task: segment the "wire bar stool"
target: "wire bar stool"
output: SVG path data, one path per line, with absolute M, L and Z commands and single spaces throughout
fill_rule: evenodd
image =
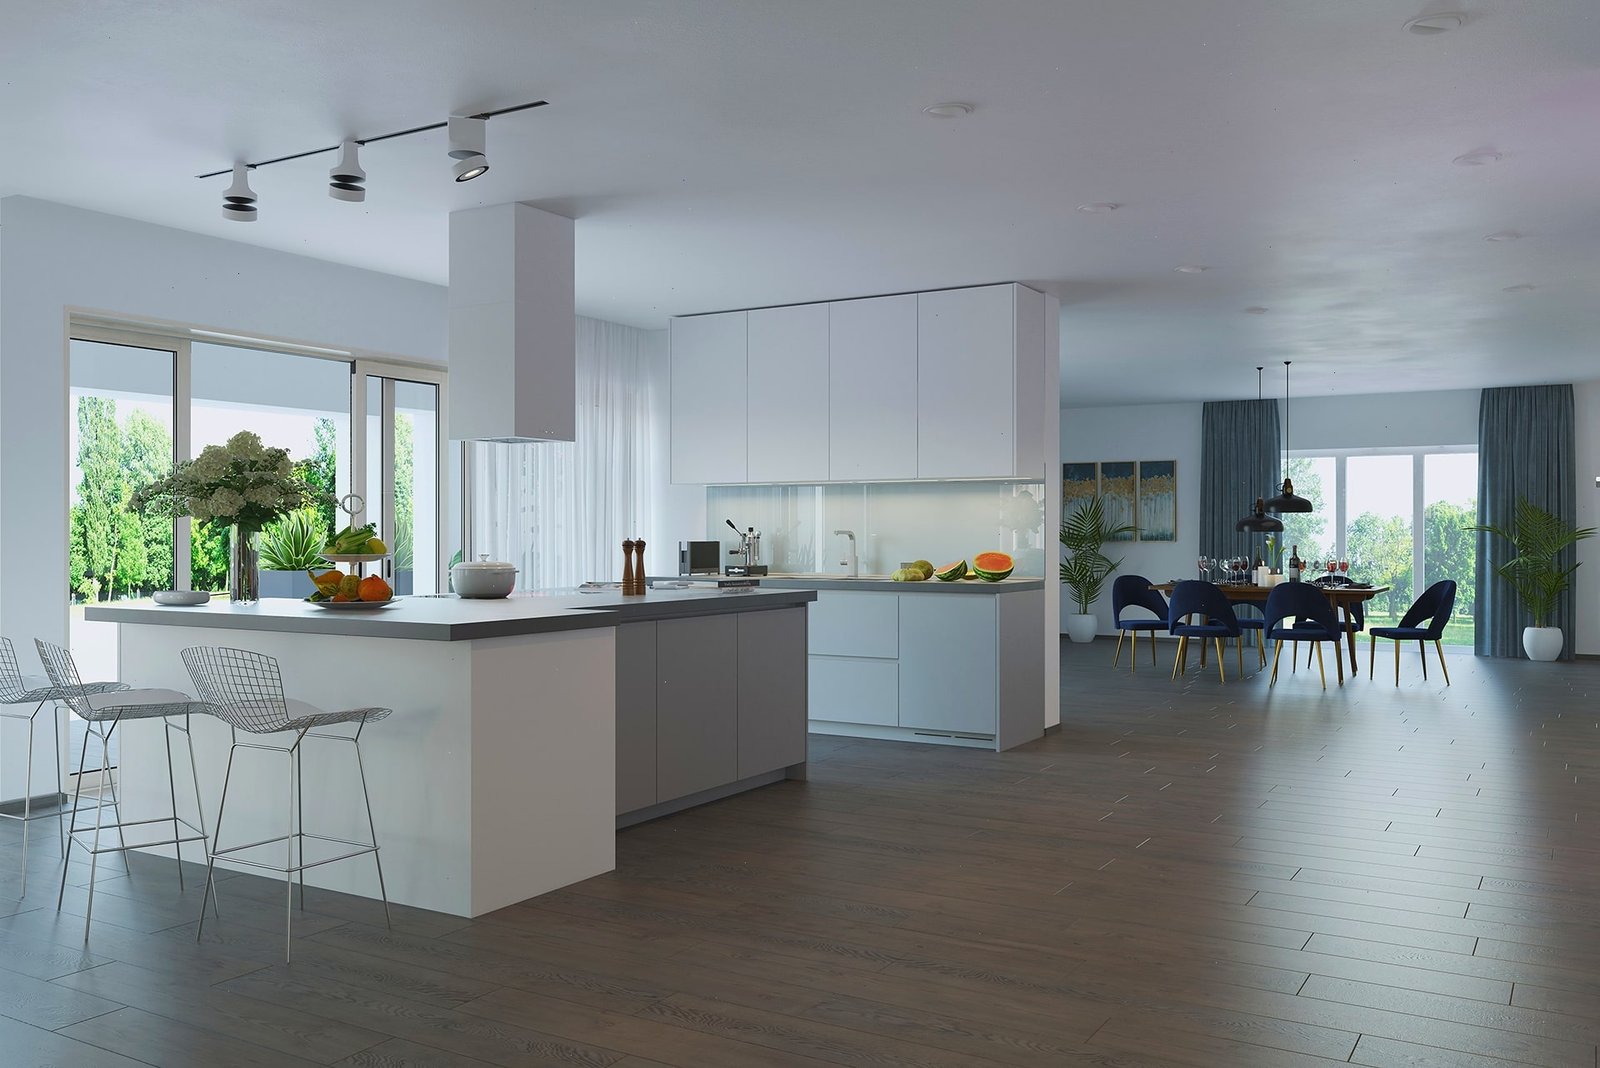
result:
M 66 849 L 62 818 L 68 814 L 64 804 L 65 794 L 61 771 L 62 761 L 60 703 L 68 693 L 59 686 L 30 687 L 22 674 L 12 642 L 0 636 L 0 718 L 27 723 L 27 734 L 25 783 L 21 814 L 0 810 L 0 817 L 22 823 L 21 898 L 26 898 L 27 888 L 29 829 L 35 819 L 56 818 L 63 859 Z M 46 704 L 50 705 L 54 741 L 56 801 L 53 811 L 33 812 L 32 777 L 36 720 Z M 127 686 L 119 682 L 95 682 L 81 685 L 83 695 L 125 690 Z M 25 706 L 34 705 L 32 712 L 8 711 L 7 706 Z
M 69 858 L 73 844 L 89 852 L 91 859 L 85 926 L 85 944 L 89 939 L 99 854 L 107 852 L 124 853 L 128 850 L 171 845 L 175 853 L 180 890 L 183 886 L 181 845 L 206 839 L 188 717 L 210 711 L 205 705 L 180 692 L 158 688 L 128 689 L 92 693 L 81 681 L 75 662 L 69 650 L 38 638 L 34 641 L 51 683 L 61 694 L 58 699 L 88 724 L 88 732 L 100 740 L 101 764 L 93 827 L 77 825 L 84 770 L 80 767 L 79 782 L 66 832 L 66 853 Z M 124 722 L 162 718 L 171 815 L 126 820 L 113 792 L 110 804 L 104 800 L 110 778 L 109 746 L 118 726 Z M 183 734 L 188 743 L 191 780 L 194 786 L 198 826 L 178 814 L 171 734 L 175 730 Z M 126 832 L 129 828 L 171 823 L 172 837 L 128 844 Z M 59 912 L 64 900 L 68 870 L 65 856 L 57 906 Z M 116 845 L 101 845 L 103 830 L 116 830 L 118 841 Z M 107 807 L 115 809 L 115 822 L 104 823 L 104 812 Z M 93 834 L 90 844 L 78 843 L 76 836 Z M 171 718 L 182 716 L 185 723 L 179 727 Z
M 308 869 L 369 854 L 374 858 L 387 926 L 392 924 L 359 742 L 366 724 L 392 714 L 389 708 L 368 707 L 329 711 L 284 696 L 278 662 L 270 656 L 243 649 L 220 647 L 194 647 L 183 650 L 181 655 L 198 692 L 214 714 L 232 727 L 232 740 L 212 845 L 208 857 L 206 890 L 195 940 L 202 937 L 206 902 L 212 895 L 216 859 L 284 874 L 286 897 L 285 961 L 291 958 L 295 884 L 298 879 L 301 909 L 304 910 L 304 873 Z M 305 831 L 304 825 L 303 782 L 300 757 L 307 737 L 350 743 L 354 751 L 369 833 L 367 843 Z M 235 756 L 243 748 L 287 754 L 289 833 L 222 848 L 222 828 Z M 335 855 L 308 860 L 305 853 L 307 839 L 349 848 Z M 283 863 L 248 858 L 240 854 L 283 842 Z M 239 731 L 251 735 L 291 734 L 288 742 L 239 741 Z M 356 724 L 353 734 L 319 732 L 320 728 L 347 723 Z

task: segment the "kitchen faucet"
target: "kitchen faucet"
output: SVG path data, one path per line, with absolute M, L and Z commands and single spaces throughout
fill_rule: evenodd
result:
M 845 557 L 839 561 L 840 565 L 848 568 L 847 577 L 852 578 L 858 578 L 859 564 L 856 546 L 856 537 L 854 531 L 846 529 L 840 529 L 833 532 L 836 536 L 842 535 L 848 539 L 848 543 Z

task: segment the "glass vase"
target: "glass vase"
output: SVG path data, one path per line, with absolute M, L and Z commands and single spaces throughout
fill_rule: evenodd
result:
M 229 568 L 228 579 L 229 601 L 234 604 L 250 604 L 260 600 L 259 530 L 241 525 L 233 525 L 230 534 Z

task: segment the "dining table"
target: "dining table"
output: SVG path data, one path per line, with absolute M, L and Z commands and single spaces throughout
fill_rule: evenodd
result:
M 1391 587 L 1356 583 L 1344 584 L 1328 584 L 1312 581 L 1308 583 L 1323 592 L 1343 618 L 1352 674 L 1357 671 L 1356 626 L 1354 607 L 1389 591 Z M 1264 604 L 1274 587 L 1259 585 L 1252 582 L 1218 582 L 1217 586 L 1231 603 L 1249 603 Z M 1176 580 L 1150 586 L 1165 596 L 1170 596 L 1176 585 Z

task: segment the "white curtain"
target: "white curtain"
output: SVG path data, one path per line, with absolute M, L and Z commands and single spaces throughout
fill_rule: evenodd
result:
M 666 485 L 665 455 L 657 445 L 664 436 L 667 405 L 664 334 L 581 317 L 576 322 L 576 443 L 474 443 L 473 552 L 517 565 L 519 589 L 571 587 L 585 581 L 620 581 L 623 539 L 654 536 L 651 520 Z M 651 545 L 647 562 L 652 573 L 665 573 L 667 545 Z

